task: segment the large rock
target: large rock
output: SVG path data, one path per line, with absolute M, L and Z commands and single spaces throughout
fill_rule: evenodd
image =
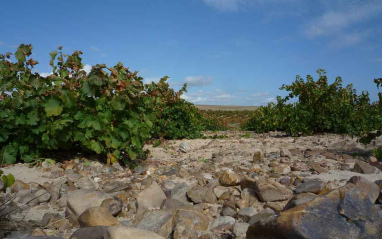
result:
M 175 212 L 174 210 L 155 210 L 151 211 L 146 211 L 144 214 L 137 218 L 136 222 L 134 224 L 136 228 L 148 230 L 156 233 L 164 237 L 164 238 L 168 238 L 169 236 L 172 232 L 175 226 L 174 220 Z
M 324 238 L 331 239 L 344 238 L 348 239 L 365 238 L 380 238 L 382 234 L 382 214 L 381 209 L 370 200 L 370 188 L 360 187 L 352 183 L 348 183 L 347 185 L 332 191 L 324 195 L 318 197 L 309 202 L 305 203 L 283 212 L 274 220 L 264 223 L 258 222 L 248 228 L 247 235 L 247 239 L 256 238 L 307 238 Z
M 377 168 L 367 163 L 360 161 L 356 161 L 356 162 L 352 171 L 364 174 L 375 174 L 380 172 L 381 171 Z
M 71 223 L 75 225 L 79 225 L 78 224 L 77 218 L 88 208 L 100 206 L 102 203 L 106 198 L 110 198 L 110 196 L 104 193 L 98 191 L 86 190 L 81 189 L 72 192 L 68 195 L 67 200 L 67 206 L 65 214 L 68 218 Z
M 256 182 L 256 192 L 260 200 L 264 202 L 283 201 L 288 199 L 292 197 L 293 195 L 293 191 L 276 182 L 272 182 L 267 180 L 260 180 Z
M 167 198 L 165 194 L 161 188 L 156 182 L 152 182 L 152 184 L 148 187 L 139 193 L 137 200 L 138 208 L 137 212 L 137 216 L 141 215 L 147 210 L 159 209 L 162 204 L 163 201 Z
M 241 180 L 240 176 L 233 171 L 231 170 L 226 170 L 220 177 L 219 179 L 219 183 L 223 186 L 235 186 L 240 184 Z
M 78 221 L 81 227 L 85 227 L 104 226 L 116 226 L 120 225 L 120 223 L 117 218 L 113 217 L 110 213 L 108 209 L 104 207 L 91 207 L 93 208 L 89 208 L 83 213 L 78 217 Z
M 208 186 L 204 186 L 202 187 L 196 186 L 198 187 L 191 188 L 188 192 L 187 194 L 190 199 L 195 203 L 215 203 L 217 200 L 217 198 L 213 191 L 212 187 Z
M 109 227 L 106 233 L 104 238 L 107 239 L 158 239 L 165 239 L 165 238 L 157 234 L 150 231 L 137 228 L 121 227 Z

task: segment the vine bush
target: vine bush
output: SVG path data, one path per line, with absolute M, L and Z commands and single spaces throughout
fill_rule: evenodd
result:
M 332 84 L 328 84 L 328 79 L 324 70 L 320 69 L 317 72 L 319 77 L 316 82 L 309 74 L 306 80 L 297 75 L 296 81 L 289 85 L 284 85 L 279 89 L 288 91 L 289 95 L 283 98 L 279 96 L 277 98 L 277 103 L 270 103 L 268 106 L 260 107 L 244 126 L 244 129 L 255 131 L 259 133 L 273 131 L 284 131 L 291 135 L 308 134 L 325 132 L 342 133 L 353 135 L 366 135 L 370 132 L 382 129 L 381 93 L 379 93 L 379 102 L 371 103 L 368 92 L 363 92 L 358 95 L 352 85 L 342 86 L 342 79 L 338 76 Z M 365 137 L 362 139 L 366 142 L 378 134 L 374 132 L 370 138 Z M 292 98 L 297 98 L 297 102 L 293 103 L 288 103 Z M 377 86 L 379 87 L 381 83 L 381 79 L 376 79 Z
M 62 54 L 62 47 L 50 53 L 51 59 L 52 74 L 45 78 L 32 70 L 39 63 L 31 58 L 32 46 L 21 44 L 14 55 L 16 62 L 11 61 L 11 52 L 0 56 L 0 164 L 13 164 L 19 159 L 25 162 L 30 162 L 43 157 L 45 153 L 57 150 L 71 150 L 75 152 L 84 152 L 101 154 L 107 157 L 109 162 L 119 159 L 126 163 L 132 160 L 144 155 L 143 146 L 145 141 L 153 135 L 168 138 L 195 137 L 200 134 L 200 126 L 195 123 L 199 119 L 193 105 L 180 99 L 180 94 L 186 90 L 185 86 L 181 91 L 176 93 L 169 88 L 165 78 L 157 84 L 144 85 L 141 77 L 119 63 L 113 67 L 107 67 L 104 63 L 93 66 L 89 75 L 84 71 L 81 57 L 82 51 L 76 51 L 71 55 Z

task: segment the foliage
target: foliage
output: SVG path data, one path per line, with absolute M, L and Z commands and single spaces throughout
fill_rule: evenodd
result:
M 32 53 L 32 45 L 21 45 L 14 54 L 16 62 L 11 61 L 11 52 L 0 56 L 0 164 L 13 164 L 19 159 L 25 162 L 37 162 L 50 152 L 70 151 L 101 154 L 110 163 L 120 160 L 127 164 L 131 164 L 131 159 L 144 158 L 147 152 L 143 150 L 143 145 L 149 138 L 153 137 L 170 139 L 193 138 L 201 136 L 203 117 L 194 105 L 180 98 L 181 94 L 186 91 L 186 84 L 180 91 L 176 92 L 166 83 L 167 77 L 162 78 L 159 83 L 143 84 L 143 79 L 120 63 L 113 67 L 107 67 L 104 63 L 93 66 L 89 75 L 84 71 L 81 57 L 82 52 L 76 51 L 71 55 L 62 54 L 62 47 L 50 53 L 51 59 L 52 75 L 45 78 L 32 70 L 38 62 L 29 57 Z
M 148 95 L 153 98 L 153 103 L 157 119 L 151 131 L 152 136 L 156 138 L 172 139 L 191 138 L 196 138 L 201 136 L 201 131 L 203 130 L 202 121 L 202 116 L 196 107 L 191 103 L 186 101 L 180 97 L 186 90 L 186 84 L 177 93 L 172 89 L 166 81 L 169 77 L 164 77 L 157 83 L 153 82 L 150 84 L 145 85 L 145 89 Z
M 296 81 L 289 85 L 283 85 L 280 89 L 288 91 L 289 95 L 283 98 L 279 96 L 277 98 L 277 103 L 271 103 L 265 107 L 260 107 L 244 126 L 245 130 L 252 130 L 260 133 L 279 130 L 284 131 L 292 135 L 319 133 L 323 132 L 344 133 L 355 135 L 362 135 L 377 129 L 381 129 L 382 123 L 381 105 L 381 100 L 377 103 L 370 103 L 368 92 L 362 92 L 359 96 L 354 88 L 350 85 L 343 87 L 341 78 L 337 77 L 333 84 L 328 84 L 328 80 L 325 71 L 321 69 L 317 71 L 320 78 L 316 81 L 308 74 L 306 81 L 297 75 Z M 286 103 L 293 98 L 297 98 L 297 102 L 293 103 Z
M 372 155 L 378 159 L 378 160 L 382 161 L 382 149 L 380 148 L 375 148 L 374 150 L 373 148 Z
M 1 179 L 3 182 L 5 186 L 5 188 L 12 186 L 15 181 L 15 179 L 13 175 L 14 174 L 11 174 L 5 175 L 1 169 L 0 172 Z
M 90 152 L 105 155 L 109 154 L 111 158 L 117 157 L 125 160 L 137 158 L 142 152 L 143 143 L 149 138 L 155 116 L 152 97 L 148 96 L 144 91 L 141 77 L 137 76 L 137 72 L 131 72 L 120 63 L 110 68 L 103 64 L 94 65 L 89 74 L 82 70 L 83 66 L 81 59 L 82 52 L 76 51 L 71 55 L 66 55 L 61 52 L 62 47 L 57 51 L 50 53 L 51 59 L 50 64 L 53 68 L 52 75 L 45 77 L 33 72 L 33 68 L 38 62 L 28 57 L 32 54 L 32 45 L 21 45 L 15 53 L 16 63 L 10 60 L 11 52 L 0 56 L 0 147 L 1 151 L 0 164 L 12 164 L 19 158 L 25 162 L 30 162 L 36 158 L 40 158 L 46 151 L 53 150 L 69 149 Z

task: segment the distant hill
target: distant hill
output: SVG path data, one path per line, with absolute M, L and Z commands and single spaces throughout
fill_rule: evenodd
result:
M 258 106 L 235 106 L 217 105 L 195 105 L 198 109 L 203 110 L 211 110 L 215 111 L 219 110 L 224 111 L 245 111 L 243 110 L 253 111 L 259 108 Z

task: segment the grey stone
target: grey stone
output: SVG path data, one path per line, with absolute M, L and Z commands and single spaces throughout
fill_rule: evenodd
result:
M 110 196 L 104 193 L 97 191 L 88 190 L 80 189 L 81 190 L 72 191 L 68 196 L 66 202 L 67 207 L 66 208 L 65 214 L 68 218 L 71 223 L 75 225 L 79 225 L 78 224 L 77 218 L 87 209 L 93 207 L 100 206 L 102 203 L 106 198 L 110 198 Z
M 49 201 L 50 197 L 51 199 L 51 194 L 44 189 L 41 189 L 37 191 L 34 194 L 34 195 L 38 200 L 40 203 Z
M 179 201 L 180 200 L 172 199 L 167 199 L 163 201 L 161 207 L 159 208 L 167 210 L 169 209 L 172 209 L 180 207 L 184 205 L 185 204 Z
M 242 208 L 238 213 L 238 219 L 243 220 L 241 221 L 247 222 L 249 221 L 251 217 L 258 213 L 258 210 L 256 208 L 250 207 L 245 207 L 247 208 Z
M 179 183 L 181 184 L 177 184 L 171 191 L 170 196 L 171 199 L 175 199 L 179 201 L 184 203 L 188 203 L 187 195 L 188 189 L 189 191 L 189 186 L 185 183 Z
M 234 225 L 233 229 L 233 233 L 234 233 L 236 237 L 245 237 L 247 231 L 249 226 L 251 225 L 247 223 L 243 223 L 237 222 Z
M 184 153 L 187 153 L 191 149 L 188 143 L 184 142 L 181 142 L 179 145 L 179 150 Z
M 190 189 L 187 194 L 190 199 L 195 203 L 215 203 L 217 200 L 212 188 L 208 186 L 205 186 L 201 187 L 195 187 Z
M 174 221 L 175 211 L 173 210 L 155 210 L 151 211 L 146 211 L 142 216 L 138 217 L 136 222 L 134 223 L 134 227 L 136 228 L 148 230 L 156 233 L 164 237 L 164 238 L 168 238 L 174 229 L 175 226 Z
M 105 233 L 107 232 L 108 228 L 107 226 L 97 226 L 95 227 L 89 227 L 81 228 L 77 230 L 71 235 L 70 239 L 104 239 Z
M 150 231 L 137 228 L 121 227 L 108 227 L 107 231 L 104 238 L 107 239 L 158 239 L 165 239 L 165 238 L 157 234 Z
M 323 181 L 319 179 L 309 179 L 311 180 L 305 179 L 303 183 L 299 184 L 295 190 L 296 193 L 308 193 L 308 192 L 317 194 L 325 187 L 326 183 Z
M 227 216 L 221 216 L 223 217 L 219 217 L 212 222 L 209 227 L 209 230 L 213 230 L 214 229 L 222 226 L 223 225 L 234 225 L 236 221 L 234 218 Z
M 316 198 L 317 196 L 316 194 L 310 193 L 302 193 L 300 194 L 294 195 L 289 201 L 285 207 L 284 210 L 287 210 L 299 205 L 303 204 L 312 200 Z
M 137 205 L 138 207 L 137 212 L 137 216 L 139 216 L 143 214 L 146 210 L 150 209 L 159 209 L 162 204 L 163 201 L 167 198 L 165 194 L 159 185 L 154 181 L 151 185 L 139 193 L 138 197 L 137 198 Z
M 221 214 L 223 215 L 221 216 L 227 216 L 234 217 L 237 213 L 235 210 L 230 207 L 226 207 L 228 206 L 224 207 Z
M 306 203 L 282 212 L 276 219 L 263 223 L 256 223 L 250 226 L 247 232 L 247 239 L 262 238 L 325 238 L 330 239 L 345 238 L 349 239 L 368 238 L 378 239 L 382 234 L 382 225 L 381 208 L 375 204 L 370 199 L 370 187 L 360 187 L 352 183 L 349 183 L 344 186 L 316 198 Z
M 276 182 L 272 182 L 267 180 L 261 180 L 256 182 L 256 192 L 260 200 L 264 202 L 275 201 L 281 201 L 286 200 L 293 196 L 293 191 Z
M 364 174 L 375 174 L 380 172 L 381 171 L 377 168 L 367 163 L 360 161 L 356 161 L 356 162 L 353 169 L 351 170 L 354 172 L 356 172 Z
M 272 220 L 276 215 L 275 211 L 269 208 L 266 208 L 255 215 L 251 217 L 251 218 L 248 223 L 251 225 L 256 223 L 260 221 L 265 222 Z

